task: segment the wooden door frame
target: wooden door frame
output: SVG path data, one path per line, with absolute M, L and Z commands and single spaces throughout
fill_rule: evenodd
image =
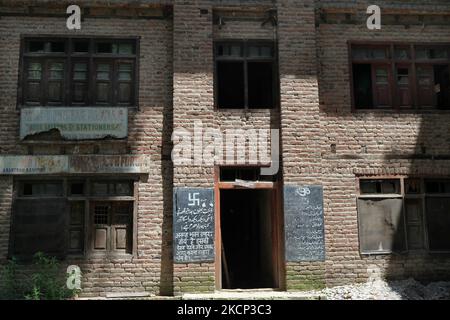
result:
M 284 273 L 283 246 L 283 225 L 281 199 L 282 199 L 281 190 L 282 182 L 278 180 L 275 182 L 255 182 L 254 186 L 250 188 L 236 186 L 234 182 L 224 182 L 220 181 L 220 166 L 214 166 L 214 173 L 215 227 L 215 278 L 215 286 L 216 290 L 224 290 L 222 284 L 222 254 L 221 225 L 221 214 L 220 191 L 223 190 L 272 190 L 271 199 L 272 241 L 272 261 L 274 269 L 274 287 L 267 289 L 284 290 L 284 284 L 283 277 Z

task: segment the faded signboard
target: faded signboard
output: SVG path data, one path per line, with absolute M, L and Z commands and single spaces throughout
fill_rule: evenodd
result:
M 127 137 L 128 127 L 128 115 L 127 108 L 113 107 L 115 108 L 91 107 L 72 107 L 68 108 L 60 107 L 35 107 L 31 108 L 23 108 L 21 111 L 20 134 L 21 139 L 31 135 L 48 132 L 52 130 L 58 130 L 62 138 L 74 140 L 91 139 L 100 139 L 108 137 L 117 138 L 123 138 Z
M 96 155 L 94 156 L 71 156 L 69 165 L 70 167 L 70 173 L 141 173 L 148 172 L 150 168 L 150 157 L 147 156 L 119 155 L 114 156 L 110 155 Z
M 39 174 L 61 174 L 84 173 L 94 174 L 97 173 L 147 173 L 150 169 L 150 159 L 148 156 L 130 155 L 117 155 L 99 156 L 95 155 L 75 156 L 64 155 L 58 156 L 0 156 L 0 175 L 17 175 L 24 174 L 28 175 Z
M 9 175 L 32 174 L 46 174 L 63 173 L 68 171 L 69 165 L 68 156 L 2 156 L 0 159 L 0 174 Z

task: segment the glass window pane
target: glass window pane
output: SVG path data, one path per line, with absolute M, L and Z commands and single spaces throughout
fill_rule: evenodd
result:
M 31 80 L 41 80 L 42 74 L 42 67 L 41 63 L 33 62 L 34 63 L 30 63 L 28 67 L 28 79 Z
M 73 79 L 76 80 L 87 80 L 87 72 L 88 66 L 87 68 L 87 63 L 75 63 L 74 66 L 74 72 Z
M 50 42 L 50 52 L 55 53 L 61 53 L 65 52 L 65 42 L 61 41 Z
M 133 68 L 132 64 L 120 64 L 119 67 L 119 80 L 122 81 L 131 81 L 132 79 L 132 74 Z
M 110 72 L 111 66 L 108 64 L 99 64 L 97 67 L 97 80 L 110 80 Z
M 397 48 L 399 47 L 395 48 L 395 58 L 399 60 L 406 60 L 410 59 L 410 49 L 408 48 Z
M 89 41 L 75 41 L 74 44 L 73 49 L 75 53 L 88 53 L 89 51 Z
M 36 53 L 43 53 L 45 50 L 45 42 L 43 41 L 30 41 L 29 44 L 29 52 Z
M 108 185 L 109 184 L 100 182 L 96 182 L 94 183 L 93 184 L 93 194 L 96 195 L 107 195 L 108 193 Z
M 120 43 L 118 46 L 118 53 L 121 54 L 130 54 L 128 55 L 134 54 L 134 45 L 130 43 Z
M 53 80 L 62 80 L 64 75 L 64 64 L 59 62 L 57 63 L 51 63 L 50 66 L 50 79 Z
M 250 57 L 258 57 L 260 56 L 259 51 L 259 47 L 257 46 L 251 46 L 249 47 L 249 51 L 248 53 Z
M 113 47 L 112 43 L 97 43 L 97 53 L 113 53 Z
M 121 182 L 116 184 L 116 194 L 122 196 L 131 196 L 133 195 L 132 184 L 133 183 L 127 182 Z

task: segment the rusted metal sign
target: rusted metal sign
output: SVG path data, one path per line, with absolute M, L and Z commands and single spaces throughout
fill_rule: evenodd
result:
M 63 173 L 68 171 L 69 167 L 69 162 L 67 156 L 2 156 L 0 159 L 0 174 L 4 175 L 37 174 L 48 174 Z
M 113 107 L 115 108 L 91 107 L 72 107 L 68 108 L 52 107 L 35 107 L 31 108 L 23 108 L 21 111 L 20 134 L 21 139 L 31 135 L 48 132 L 52 130 L 58 130 L 62 138 L 74 140 L 91 139 L 100 139 L 108 137 L 117 138 L 123 138 L 127 137 L 128 127 L 128 115 L 127 108 Z
M 0 156 L 0 175 L 25 175 L 48 174 L 69 174 L 86 173 L 90 174 L 101 173 L 148 173 L 150 169 L 150 156 L 128 155 L 109 155 L 105 156 L 99 155 L 93 155 L 75 156 L 64 155 L 60 156 Z

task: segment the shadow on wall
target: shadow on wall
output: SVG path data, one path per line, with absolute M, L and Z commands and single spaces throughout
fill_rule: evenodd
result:
M 427 56 L 431 62 L 426 66 L 419 65 L 416 69 L 416 80 L 413 79 L 413 67 L 395 67 L 395 75 L 390 75 L 390 69 L 377 69 L 376 64 L 352 70 L 360 77 L 354 85 L 354 92 L 361 92 L 354 102 L 366 106 L 364 112 L 350 111 L 351 89 L 351 74 L 346 74 L 338 80 L 334 77 L 331 62 L 326 60 L 321 66 L 319 81 L 321 111 L 326 127 L 324 146 L 331 145 L 330 158 L 338 161 L 343 160 L 348 161 L 348 169 L 358 171 L 368 179 L 359 186 L 361 194 L 357 199 L 359 232 L 361 255 L 369 277 L 378 269 L 387 280 L 396 280 L 412 278 L 424 282 L 450 280 L 450 180 L 444 180 L 450 178 L 450 145 L 449 141 L 450 127 L 450 82 L 449 67 L 433 63 L 432 58 L 438 53 L 431 48 L 420 53 Z M 404 106 L 396 110 L 375 110 L 392 104 Z M 367 53 L 365 48 L 356 53 L 363 55 Z M 412 105 L 426 106 L 415 109 Z M 417 93 L 411 90 L 417 85 Z M 343 90 L 336 91 L 340 84 Z

